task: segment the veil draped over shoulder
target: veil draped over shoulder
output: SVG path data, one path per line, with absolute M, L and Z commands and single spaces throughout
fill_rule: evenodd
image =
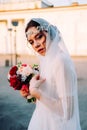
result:
M 79 121 L 79 112 L 78 105 L 77 82 L 77 78 L 74 66 L 67 49 L 65 45 L 62 37 L 60 32 L 57 27 L 51 24 L 45 20 L 41 18 L 32 18 L 33 21 L 35 21 L 40 24 L 40 25 L 43 29 L 47 31 L 46 48 L 46 55 L 44 56 L 39 56 L 40 60 L 40 64 L 41 70 L 40 69 L 41 75 L 41 76 L 47 79 L 47 84 L 43 85 L 41 89 L 42 91 L 42 95 L 40 101 L 52 112 L 59 116 L 59 120 L 60 118 L 63 122 L 63 124 L 61 124 L 61 126 L 60 130 L 81 130 L 80 128 Z M 54 124 L 55 126 L 59 124 Z M 62 113 L 61 111 L 62 109 Z M 51 130 L 51 128 L 49 129 Z M 46 130 L 48 130 L 47 128 Z

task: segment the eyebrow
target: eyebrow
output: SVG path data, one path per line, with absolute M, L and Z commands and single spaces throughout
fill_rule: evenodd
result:
M 41 32 L 40 32 L 36 34 L 35 37 L 36 38 Z
M 34 37 L 35 38 L 41 33 L 42 35 L 42 31 L 38 32 Z M 27 40 L 29 41 L 33 40 L 31 39 Z

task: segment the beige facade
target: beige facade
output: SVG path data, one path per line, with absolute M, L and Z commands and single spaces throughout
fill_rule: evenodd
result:
M 41 8 L 41 0 L 1 0 L 3 1 L 0 0 L 0 10 L 6 11 L 11 10 L 15 10 L 26 9 L 30 9 Z
M 0 6 L 0 46 L 0 54 L 13 54 L 17 53 L 18 55 L 27 54 L 34 54 L 33 50 L 28 48 L 27 47 L 26 45 L 27 43 L 24 31 L 26 25 L 30 18 L 31 19 L 33 17 L 41 17 L 46 19 L 51 23 L 58 27 L 61 32 L 66 45 L 69 51 L 72 56 L 87 56 L 87 5 L 73 6 L 75 5 L 64 7 L 46 8 L 31 9 L 29 8 L 23 9 L 25 8 L 19 8 L 15 9 L 11 7 L 10 9 L 10 4 L 8 9 L 8 7 L 4 9 L 3 10 Z M 17 20 L 18 24 L 17 27 L 12 26 L 12 22 L 16 22 Z

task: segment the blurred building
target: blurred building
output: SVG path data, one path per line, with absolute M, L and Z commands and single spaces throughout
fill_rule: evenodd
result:
M 22 58 L 20 57 L 24 57 L 24 63 L 26 59 L 27 61 L 27 55 L 34 55 L 34 51 L 31 49 L 27 47 L 27 43 L 24 31 L 26 25 L 29 20 L 33 17 L 41 17 L 46 19 L 51 23 L 58 27 L 62 34 L 66 45 L 72 57 L 73 56 L 87 56 L 87 11 L 87 5 L 83 4 L 84 5 L 79 5 L 78 2 L 72 2 L 72 4 L 68 6 L 65 6 L 53 7 L 53 4 L 44 0 L 43 1 L 39 0 L 0 0 L 0 47 L 0 65 L 11 64 L 9 65 L 14 64 Z

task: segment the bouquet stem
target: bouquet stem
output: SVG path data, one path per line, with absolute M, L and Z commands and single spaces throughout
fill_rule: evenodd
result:
M 36 98 L 31 96 L 30 94 L 28 97 L 27 95 L 27 102 L 30 103 L 36 102 Z

